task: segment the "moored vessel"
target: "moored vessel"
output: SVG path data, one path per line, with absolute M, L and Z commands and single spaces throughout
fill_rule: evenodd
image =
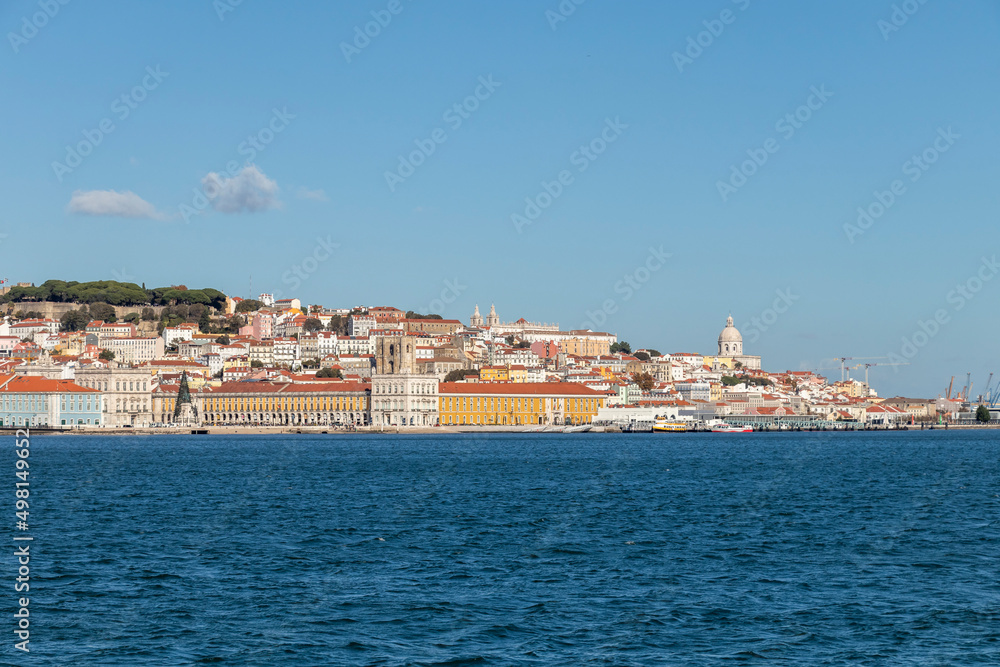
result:
M 669 433 L 674 432 L 686 432 L 688 429 L 688 425 L 685 421 L 673 420 L 657 419 L 654 423 L 652 428 L 653 432 L 665 432 Z
M 746 433 L 753 432 L 753 428 L 749 426 L 739 426 L 728 424 L 723 424 L 712 427 L 712 433 Z

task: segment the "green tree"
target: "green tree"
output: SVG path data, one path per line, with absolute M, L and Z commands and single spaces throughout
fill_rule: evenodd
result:
M 653 349 L 648 349 L 648 354 L 649 354 L 651 358 L 659 357 L 663 355 L 657 350 Z
M 335 333 L 338 335 L 347 335 L 347 319 L 339 315 L 333 315 L 330 320 L 327 326 L 327 330 Z
M 99 355 L 99 360 L 109 361 L 114 360 L 115 356 L 114 352 L 109 350 L 102 350 Z
M 631 354 L 631 348 L 630 344 L 626 341 L 621 341 L 612 344 L 610 348 L 610 352 L 614 354 L 615 353 Z
M 210 307 L 202 304 L 194 304 L 186 306 L 187 310 L 185 321 L 189 322 L 199 322 L 203 313 L 210 312 Z
M 636 351 L 633 356 L 634 356 L 641 361 L 650 361 L 650 356 L 647 352 L 643 351 Z
M 92 320 L 102 320 L 106 322 L 116 322 L 117 320 L 115 308 L 107 303 L 99 302 L 90 303 L 89 310 L 89 315 Z
M 231 340 L 228 335 L 223 334 L 215 339 L 215 343 L 222 345 L 231 345 Z
M 307 318 L 303 324 L 303 331 L 311 333 L 321 331 L 323 328 L 322 322 L 315 318 Z
M 202 313 L 198 321 L 199 330 L 203 333 L 209 333 L 212 327 L 212 319 L 208 310 L 206 308 Z
M 979 405 L 976 412 L 976 418 L 978 422 L 984 423 L 988 423 L 990 420 L 990 413 L 989 408 L 985 405 Z
M 265 365 L 258 359 L 253 359 L 250 363 L 250 367 L 253 368 L 261 368 Z
M 78 310 L 71 310 L 64 313 L 60 319 L 61 327 L 63 331 L 82 331 L 90 321 L 88 315 L 82 308 Z
M 340 369 L 322 368 L 316 373 L 315 378 L 332 378 L 343 379 L 342 373 Z
M 156 319 L 155 312 L 152 308 L 148 307 L 144 307 L 141 312 L 141 320 L 151 322 Z
M 126 315 L 123 319 L 124 322 L 129 323 L 137 323 L 141 320 L 141 315 L 136 312 L 131 312 Z
M 466 375 L 472 375 L 476 373 L 476 370 L 466 369 L 456 369 L 447 373 L 443 381 L 446 382 L 454 382 L 464 380 Z
M 263 303 L 260 300 L 246 299 L 238 303 L 235 309 L 235 313 L 248 313 L 256 311 L 263 307 Z
M 227 331 L 234 334 L 238 334 L 240 329 L 246 324 L 244 317 L 239 315 L 234 315 L 227 318 L 225 327 Z

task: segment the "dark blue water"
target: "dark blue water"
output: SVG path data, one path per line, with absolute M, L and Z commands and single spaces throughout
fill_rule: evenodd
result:
M 13 585 L 3 585 L 5 660 L 17 665 L 730 665 L 955 665 L 1000 663 L 1000 432 L 908 434 L 638 435 L 163 437 L 135 438 L 35 437 L 32 446 L 32 636 L 30 657 L 13 651 Z M 9 470 L 9 522 L 13 531 L 13 437 L 0 462 Z M 12 582 L 16 565 L 9 555 L 0 574 Z

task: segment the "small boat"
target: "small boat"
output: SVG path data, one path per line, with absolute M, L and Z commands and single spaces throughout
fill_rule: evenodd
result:
M 746 433 L 753 432 L 753 428 L 749 426 L 739 426 L 728 424 L 721 425 L 715 426 L 711 429 L 713 433 Z
M 563 433 L 577 433 L 586 432 L 591 429 L 591 425 L 580 425 L 576 426 L 571 426 L 563 429 Z
M 673 421 L 657 419 L 654 423 L 652 428 L 653 432 L 685 432 L 688 430 L 688 426 L 686 422 L 674 420 Z

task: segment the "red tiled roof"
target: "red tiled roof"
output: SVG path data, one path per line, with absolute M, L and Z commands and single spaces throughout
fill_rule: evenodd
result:
M 535 383 L 463 383 L 445 382 L 439 384 L 439 394 L 517 394 L 540 395 L 569 395 L 593 397 L 604 395 L 602 393 L 576 383 L 555 382 Z

